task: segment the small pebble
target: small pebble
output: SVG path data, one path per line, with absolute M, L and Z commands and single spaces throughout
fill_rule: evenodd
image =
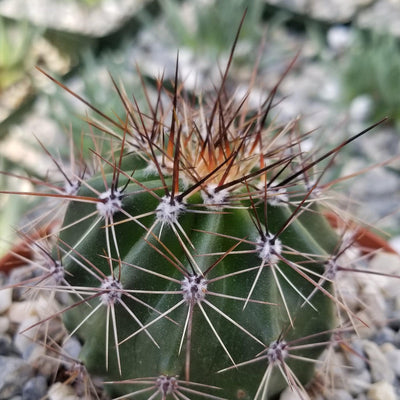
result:
M 21 394 L 23 386 L 33 375 L 33 369 L 30 365 L 20 358 L 0 356 L 0 400 L 9 400 L 13 396 Z
M 397 400 L 397 397 L 393 386 L 387 382 L 383 381 L 379 382 L 377 382 L 372 385 L 368 391 L 368 400 Z
M 363 393 L 359 394 L 356 398 L 355 396 L 355 400 L 368 400 L 366 394 Z
M 377 344 L 371 341 L 365 340 L 363 346 L 365 352 L 369 360 L 368 364 L 371 372 L 372 382 L 376 382 L 385 381 L 391 383 L 395 380 L 395 375 L 388 362 L 386 358 L 382 353 L 381 349 L 379 348 Z
M 78 339 L 74 336 L 73 336 L 62 345 L 62 348 L 66 355 L 74 359 L 78 359 L 80 353 L 82 348 L 82 346 Z
M 333 390 L 326 396 L 326 400 L 353 400 L 353 398 L 351 394 L 347 391 L 343 389 L 335 389 L 337 390 Z
M 24 359 L 28 359 L 29 355 L 32 351 L 32 346 L 34 343 L 34 339 L 40 328 L 38 325 L 34 326 L 35 324 L 39 322 L 39 318 L 34 316 L 30 316 L 32 317 L 27 318 L 24 322 L 20 324 L 19 328 L 14 338 L 14 343 L 17 348 L 23 356 Z M 24 331 L 24 334 L 20 334 L 21 331 Z
M 398 349 L 393 345 L 389 343 L 385 344 L 386 345 L 381 346 L 382 351 L 383 351 L 388 362 L 390 366 L 394 372 L 397 376 L 398 377 L 400 377 L 400 349 Z
M 327 33 L 327 41 L 328 45 L 335 53 L 339 53 L 347 49 L 351 44 L 354 35 L 350 28 L 346 26 L 342 25 L 337 25 L 330 28 Z
M 8 288 L 0 290 L 0 314 L 2 314 L 6 311 L 8 310 L 12 303 L 12 290 L 11 288 Z
M 31 266 L 22 266 L 12 270 L 9 275 L 8 284 L 13 285 L 27 280 L 34 277 L 34 271 Z M 13 301 L 20 301 L 26 296 L 27 292 L 27 287 L 22 287 L 16 286 L 13 290 Z
M 20 355 L 18 351 L 15 347 L 10 336 L 4 334 L 0 334 L 0 355 L 3 356 L 18 356 Z
M 380 345 L 386 343 L 393 343 L 395 336 L 395 332 L 391 329 L 388 327 L 383 327 L 383 328 L 379 330 L 376 334 L 373 339 L 376 344 Z
M 362 343 L 363 342 L 359 339 L 357 338 L 351 341 L 351 347 L 352 351 L 347 354 L 348 363 L 352 368 L 351 373 L 362 372 L 366 367 L 365 356 L 363 352 Z
M 59 382 L 57 382 L 51 386 L 48 392 L 48 399 L 51 400 L 75 400 L 78 398 L 77 397 L 73 389 L 69 386 L 63 384 Z
M 40 400 L 46 395 L 48 386 L 46 378 L 43 376 L 36 376 L 27 381 L 23 388 L 22 395 L 22 400 Z
M 294 391 L 289 388 L 286 388 L 281 394 L 279 398 L 279 400 L 299 400 L 299 395 L 294 392 Z
M 8 318 L 6 317 L 1 316 L 0 319 L 0 334 L 4 333 L 8 331 L 10 327 L 10 323 Z
M 354 374 L 350 374 L 346 375 L 345 388 L 353 395 L 357 395 L 361 393 L 366 391 L 369 387 L 371 383 L 371 376 L 368 370 L 365 369 L 360 372 Z
M 360 95 L 353 99 L 350 105 L 350 118 L 358 122 L 363 122 L 367 120 L 371 115 L 373 108 L 373 100 L 371 96 L 367 95 Z
M 7 276 L 4 272 L 0 271 L 0 286 L 2 286 L 6 284 L 7 282 L 7 278 L 8 280 Z
M 39 317 L 40 320 L 48 318 L 56 314 L 59 310 L 57 307 L 57 302 L 53 301 L 50 303 L 45 297 L 41 296 L 34 300 L 28 300 L 20 302 L 16 302 L 12 304 L 9 310 L 8 314 L 11 321 L 15 323 L 23 323 L 28 318 L 35 316 Z
M 21 323 L 35 314 L 34 309 L 34 302 L 28 301 L 25 301 L 21 302 L 16 302 L 11 305 L 9 309 L 8 315 L 11 322 L 16 323 Z
M 397 331 L 395 335 L 393 344 L 398 348 L 400 348 L 400 331 Z

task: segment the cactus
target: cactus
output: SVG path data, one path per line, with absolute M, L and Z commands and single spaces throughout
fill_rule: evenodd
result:
M 111 152 L 104 153 L 93 132 L 95 147 L 93 151 L 97 172 L 68 175 L 60 164 L 55 162 L 67 182 L 52 194 L 30 193 L 60 199 L 68 204 L 53 254 L 45 252 L 52 265 L 46 268 L 46 277 L 53 276 L 51 290 L 67 292 L 67 304 L 55 316 L 61 315 L 70 336 L 76 334 L 84 342 L 80 359 L 91 373 L 103 377 L 110 395 L 139 399 L 271 399 L 289 385 L 303 399 L 309 398 L 303 386 L 311 379 L 316 359 L 331 341 L 331 335 L 338 323 L 337 316 L 342 310 L 357 318 L 334 293 L 331 282 L 334 278 L 341 239 L 331 228 L 322 212 L 326 205 L 321 194 L 331 186 L 321 181 L 339 150 L 369 131 L 376 124 L 321 155 L 306 151 L 302 146 L 308 135 L 299 135 L 296 120 L 283 126 L 271 122 L 270 115 L 279 81 L 258 111 L 250 110 L 246 98 L 236 101 L 227 88 L 227 76 L 234 52 L 234 44 L 220 85 L 214 94 L 194 101 L 179 82 L 179 60 L 170 91 L 159 79 L 156 100 L 145 113 L 115 84 L 126 111 L 126 117 L 113 120 L 86 102 L 104 121 L 89 120 L 90 125 L 109 139 Z M 36 288 L 45 289 L 40 278 Z M 291 69 L 294 59 L 281 78 Z

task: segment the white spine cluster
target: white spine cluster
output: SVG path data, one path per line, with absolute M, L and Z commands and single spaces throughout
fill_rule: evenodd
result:
M 163 396 L 164 399 L 167 395 L 175 393 L 178 388 L 178 383 L 177 378 L 164 375 L 160 375 L 157 379 L 156 382 L 156 386 L 157 386 L 159 391 Z
M 191 275 L 183 279 L 181 284 L 181 288 L 183 292 L 183 297 L 186 302 L 191 303 L 196 303 L 200 302 L 205 298 L 207 291 L 207 285 L 208 283 L 206 279 L 200 275 Z
M 282 206 L 288 203 L 289 201 L 289 196 L 287 190 L 284 188 L 271 188 L 267 193 L 267 195 L 268 203 L 273 206 Z
M 162 197 L 160 204 L 156 207 L 156 215 L 158 220 L 164 224 L 165 223 L 172 225 L 177 223 L 179 215 L 184 212 L 186 208 L 185 204 L 181 201 L 175 198 L 171 199 L 171 195 L 167 195 Z
M 60 285 L 63 283 L 65 274 L 65 270 L 63 265 L 62 265 L 60 261 L 54 261 L 49 270 L 54 281 L 55 285 Z
M 122 290 L 123 288 L 121 283 L 117 280 L 111 276 L 104 279 L 101 285 L 101 289 L 103 292 L 100 297 L 102 303 L 107 306 L 110 306 L 120 301 L 122 294 Z
M 289 355 L 288 350 L 288 346 L 287 342 L 282 340 L 283 341 L 275 341 L 271 343 L 267 351 L 267 357 L 268 361 L 272 364 L 279 363 L 283 362 L 288 356 Z
M 108 189 L 107 191 L 100 194 L 99 198 L 101 201 L 97 203 L 97 209 L 100 215 L 104 218 L 109 218 L 113 216 L 117 212 L 121 209 L 122 205 L 122 192 L 118 189 Z
M 336 260 L 334 259 L 329 259 L 325 264 L 325 272 L 326 278 L 330 280 L 334 280 L 336 277 L 338 270 L 338 265 Z
M 267 263 L 276 264 L 279 260 L 279 256 L 282 252 L 282 244 L 280 240 L 276 238 L 271 234 L 269 234 L 263 238 L 259 239 L 257 246 L 258 255 L 263 261 Z
M 204 191 L 201 192 L 202 197 L 204 204 L 208 206 L 208 208 L 213 210 L 222 208 L 226 205 L 229 194 L 228 190 L 224 189 L 218 191 L 216 190 L 218 186 L 215 184 L 208 184 Z
M 63 192 L 68 195 L 70 195 L 72 196 L 77 194 L 80 187 L 80 183 L 78 180 L 74 180 L 72 181 L 66 181 L 63 188 Z

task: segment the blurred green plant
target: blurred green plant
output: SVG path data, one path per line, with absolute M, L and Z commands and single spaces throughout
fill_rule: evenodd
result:
M 231 22 L 237 20 L 237 16 L 242 14 L 247 7 L 247 16 L 243 26 L 240 42 L 258 43 L 261 35 L 260 25 L 262 17 L 264 3 L 260 0 L 254 0 L 250 2 L 246 0 L 203 0 L 199 1 L 193 0 L 188 0 L 184 2 L 176 0 L 162 0 L 160 4 L 168 26 L 168 30 L 177 45 L 187 47 L 193 49 L 197 54 L 205 50 L 212 51 L 216 54 L 220 54 L 228 49 L 227 44 L 235 33 L 236 25 Z
M 16 23 L 7 22 L 4 18 L 0 17 L 0 92 L 15 83 L 26 75 L 27 71 L 32 67 L 32 59 L 29 55 L 30 50 L 39 32 L 25 21 L 23 21 Z
M 93 7 L 96 6 L 104 0 L 74 0 L 77 2 L 85 5 L 89 7 Z
M 369 95 L 373 102 L 373 109 L 370 117 L 374 119 L 389 115 L 394 123 L 399 127 L 400 121 L 400 47 L 398 41 L 392 36 L 388 34 L 381 35 L 374 33 L 359 32 L 355 34 L 353 43 L 344 56 L 343 83 L 343 87 L 344 95 L 347 101 L 351 101 L 359 95 Z

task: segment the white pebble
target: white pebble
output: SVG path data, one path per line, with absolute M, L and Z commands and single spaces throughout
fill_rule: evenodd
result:
M 353 99 L 350 105 L 350 116 L 354 121 L 361 122 L 366 121 L 370 116 L 372 112 L 373 106 L 373 99 L 368 95 L 359 95 Z
M 363 358 L 362 341 L 357 338 L 352 340 L 352 342 L 351 346 L 353 351 L 346 354 L 346 357 L 349 363 L 352 368 L 350 371 L 353 373 L 362 372 L 365 368 L 366 370 L 366 363 L 364 357 Z M 340 365 L 345 365 L 344 362 Z
M 59 382 L 54 384 L 49 388 L 48 395 L 49 400 L 77 400 L 77 397 L 74 391 L 71 387 L 66 385 Z
M 342 25 L 337 25 L 329 29 L 327 33 L 327 39 L 328 45 L 333 51 L 337 52 L 341 52 L 349 47 L 353 39 L 353 33 L 350 28 Z
M 10 321 L 14 323 L 21 323 L 27 319 L 32 317 L 35 313 L 34 308 L 34 302 L 30 301 L 24 301 L 22 302 L 18 302 L 14 303 L 10 306 L 8 314 L 9 316 Z
M 12 290 L 11 288 L 8 288 L 0 290 L 0 314 L 2 314 L 6 311 L 8 310 L 12 303 Z
M 0 333 L 4 333 L 8 331 L 10 324 L 10 322 L 8 318 L 6 317 L 0 317 Z
M 68 357 L 70 357 L 74 359 L 78 359 L 80 353 L 82 348 L 82 346 L 78 339 L 74 336 L 73 336 L 62 345 L 62 349 Z
M 341 389 L 337 389 L 332 391 L 331 391 L 327 397 L 327 400 L 353 400 L 353 399 L 352 395 L 345 390 Z
M 381 382 L 374 383 L 370 388 L 368 392 L 368 399 L 371 400 L 396 400 L 397 398 L 394 388 L 392 385 L 385 381 L 381 381 Z
M 290 388 L 286 388 L 281 394 L 279 400 L 301 400 L 301 399 L 298 394 L 297 394 L 292 390 Z
M 39 297 L 34 300 L 28 300 L 21 302 L 14 303 L 10 306 L 8 314 L 11 321 L 15 323 L 23 323 L 27 318 L 31 318 L 33 316 L 38 316 L 40 320 L 46 319 L 52 315 L 55 315 L 58 310 L 56 301 L 54 301 L 51 303 L 43 297 Z
M 397 376 L 400 377 L 400 349 L 397 349 L 393 344 L 389 343 L 385 343 L 385 344 L 381 346 L 381 348 L 390 366 Z
M 32 326 L 39 322 L 38 317 L 31 316 L 27 318 L 24 322 L 20 324 L 19 328 L 14 338 L 14 344 L 18 350 L 19 350 L 23 357 L 25 359 L 29 358 L 29 355 L 33 349 L 32 347 L 34 344 L 34 339 L 39 330 L 39 326 Z M 18 332 L 25 332 L 22 334 Z
M 376 343 L 369 341 L 365 340 L 363 344 L 363 349 L 369 360 L 369 365 L 373 382 L 386 381 L 391 383 L 395 380 L 395 375 L 388 362 L 381 350 Z
M 361 372 L 357 372 L 356 374 L 348 374 L 347 376 L 345 385 L 346 385 L 345 389 L 346 389 L 353 395 L 357 395 L 365 391 L 370 387 L 371 381 L 371 377 L 369 371 L 366 369 Z

